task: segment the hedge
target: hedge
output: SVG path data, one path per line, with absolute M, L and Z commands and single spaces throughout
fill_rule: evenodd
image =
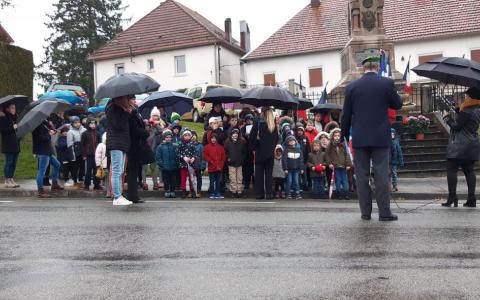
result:
M 7 95 L 18 94 L 25 95 L 32 99 L 33 97 L 33 89 L 34 67 L 33 56 L 32 52 L 19 47 L 0 43 L 0 98 Z

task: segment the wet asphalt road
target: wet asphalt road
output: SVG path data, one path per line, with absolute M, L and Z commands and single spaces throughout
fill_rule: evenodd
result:
M 92 201 L 62 200 L 0 202 L 0 299 L 407 299 L 480 299 L 480 212 L 473 209 L 446 209 L 433 205 L 410 214 L 399 214 L 400 222 L 380 223 L 376 214 L 371 222 L 360 220 L 357 205 L 352 203 L 284 202 L 276 203 L 228 202 L 153 202 L 126 208 L 113 207 L 105 200 Z M 410 208 L 416 204 L 404 205 Z

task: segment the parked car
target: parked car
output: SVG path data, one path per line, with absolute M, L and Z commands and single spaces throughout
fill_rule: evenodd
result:
M 203 94 L 212 89 L 223 87 L 229 87 L 225 85 L 213 84 L 201 84 L 189 89 L 186 93 L 189 96 L 194 99 L 193 102 L 193 109 L 191 115 L 191 119 L 195 122 L 202 122 L 204 117 L 210 112 L 212 108 L 212 104 L 203 102 L 198 100 Z
M 72 110 L 84 112 L 88 110 L 89 105 L 89 101 L 88 96 L 83 87 L 77 84 L 52 83 L 43 95 L 39 95 L 38 100 L 42 101 L 47 99 L 56 98 L 64 100 L 68 102 L 73 106 Z

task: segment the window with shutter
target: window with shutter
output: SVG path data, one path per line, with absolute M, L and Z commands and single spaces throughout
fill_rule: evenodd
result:
M 268 74 L 264 74 L 264 86 L 275 86 L 276 84 L 276 80 L 275 73 L 270 73 Z
M 323 69 L 321 68 L 313 68 L 309 69 L 309 74 L 310 86 L 311 88 L 318 87 L 322 87 L 323 85 Z
M 478 50 L 472 50 L 471 53 L 471 59 L 475 61 L 480 63 L 480 49 L 476 49 Z
M 425 55 L 419 56 L 419 64 L 422 64 L 434 59 L 441 58 L 444 56 L 441 54 L 434 54 L 432 55 Z

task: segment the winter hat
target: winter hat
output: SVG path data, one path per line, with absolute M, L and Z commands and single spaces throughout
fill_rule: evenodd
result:
M 216 122 L 220 122 L 221 120 L 221 118 L 219 117 L 210 117 L 209 120 L 209 124 Z
M 185 128 L 181 130 L 181 135 L 182 137 L 186 135 L 190 135 L 191 137 L 192 133 L 188 128 Z
M 176 112 L 172 112 L 171 117 L 171 121 L 172 123 L 176 121 L 176 120 L 180 120 L 181 116 L 177 113 Z
M 181 130 L 182 128 L 182 126 L 178 124 L 174 124 L 172 127 L 172 133 L 174 129 L 178 129 Z
M 150 117 L 156 116 L 160 117 L 161 114 L 160 113 L 159 109 L 156 107 L 154 107 L 151 112 Z
M 254 121 L 252 120 L 254 120 L 254 116 L 251 114 L 247 114 L 245 117 L 245 121 L 250 120 Z
M 473 99 L 480 100 L 480 89 L 473 87 L 469 88 L 466 92 L 466 94 L 472 98 Z
M 64 126 L 60 129 L 60 133 L 64 133 L 69 131 L 69 127 L 68 126 Z
M 279 150 L 283 152 L 284 150 L 282 146 L 283 145 L 278 144 L 275 148 L 275 153 L 278 149 Z
M 97 121 L 93 118 L 88 118 L 87 121 L 87 123 L 85 124 L 89 125 L 93 123 L 93 124 L 97 125 Z
M 173 135 L 172 131 L 167 129 L 165 130 L 164 130 L 162 134 L 163 138 L 166 138 L 168 136 L 172 137 Z
M 312 147 L 313 149 L 313 145 L 316 144 L 320 145 L 321 147 L 321 143 L 319 139 L 314 139 L 312 142 Z
M 303 131 L 305 131 L 305 129 L 303 123 L 299 122 L 297 122 L 296 125 L 296 130 L 300 130 L 299 129 Z
M 71 115 L 70 120 L 71 123 L 80 122 L 80 118 L 77 116 L 72 116 Z
M 333 137 L 336 132 L 341 133 L 341 129 L 339 128 L 335 128 L 331 130 L 331 135 L 332 139 Z
M 231 136 L 233 133 L 236 133 L 240 135 L 240 130 L 237 128 L 233 128 L 231 132 Z
M 285 142 L 288 144 L 290 141 L 295 140 L 293 141 L 297 142 L 296 138 L 294 137 L 296 136 L 290 135 L 286 137 Z

